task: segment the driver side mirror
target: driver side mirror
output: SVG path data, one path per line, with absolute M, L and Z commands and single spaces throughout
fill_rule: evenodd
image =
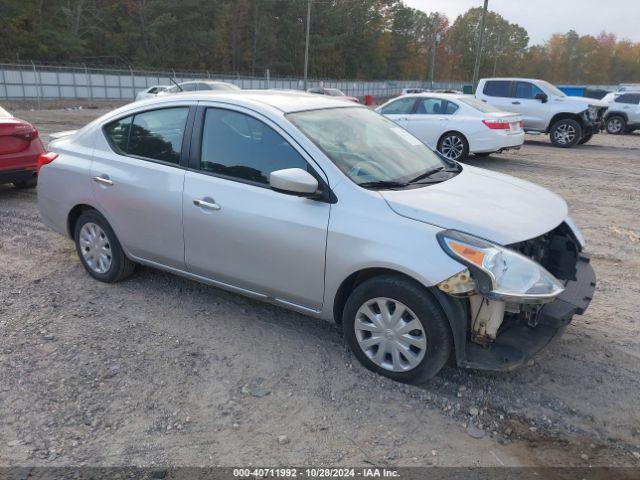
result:
M 542 92 L 540 92 L 536 94 L 534 98 L 541 101 L 541 103 L 546 103 L 548 100 L 548 95 Z
M 318 182 L 316 178 L 308 172 L 300 168 L 291 168 L 287 169 L 283 169 L 271 172 L 269 182 L 271 187 L 275 190 L 284 193 L 301 196 L 312 196 L 318 192 Z

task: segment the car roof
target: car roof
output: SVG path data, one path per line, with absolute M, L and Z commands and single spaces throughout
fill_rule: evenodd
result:
M 141 105 L 151 105 L 173 99 L 183 101 L 201 101 L 212 100 L 247 106 L 254 105 L 263 107 L 267 106 L 278 110 L 284 113 L 331 108 L 367 108 L 357 104 L 346 102 L 341 98 L 319 95 L 296 90 L 220 90 L 214 91 L 179 92 L 170 96 L 163 96 L 135 103 Z
M 418 93 L 413 93 L 405 95 L 401 98 L 425 98 L 423 97 L 431 98 L 450 99 L 448 100 L 456 99 L 460 99 L 466 97 L 472 97 L 471 95 L 463 94 L 446 93 L 430 92 L 420 92 Z
M 496 81 L 494 80 L 501 81 L 522 81 L 535 82 L 544 81 L 541 79 L 530 78 L 518 77 L 491 77 L 487 78 L 484 78 L 479 81 Z

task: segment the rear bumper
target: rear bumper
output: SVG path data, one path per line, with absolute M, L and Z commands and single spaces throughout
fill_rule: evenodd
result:
M 584 313 L 592 300 L 596 284 L 596 276 L 587 255 L 581 253 L 577 266 L 576 280 L 568 282 L 564 291 L 552 302 L 543 306 L 537 317 L 537 325 L 533 327 L 524 322 L 520 322 L 505 326 L 496 338 L 495 342 L 486 347 L 471 342 L 467 342 L 464 361 L 459 362 L 461 366 L 478 369 L 505 371 L 513 370 L 521 366 L 549 344 L 552 340 L 560 335 L 571 321 L 574 315 Z
M 502 133 L 502 132 L 475 138 L 474 137 L 470 143 L 470 152 L 473 153 L 500 152 L 511 149 L 518 149 L 524 144 L 524 131 L 514 133 Z
M 37 174 L 35 170 L 13 170 L 9 171 L 0 171 L 0 184 L 4 184 L 25 181 L 35 178 Z

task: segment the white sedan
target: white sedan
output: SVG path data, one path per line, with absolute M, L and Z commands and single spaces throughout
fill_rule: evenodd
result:
M 517 114 L 504 112 L 471 96 L 459 94 L 422 93 L 401 96 L 391 100 L 376 109 L 380 113 L 398 124 L 433 149 L 437 150 L 448 158 L 455 160 L 463 160 L 471 153 L 482 156 L 511 149 L 518 149 L 524 143 L 524 131 L 522 127 L 522 117 Z
M 159 93 L 164 91 L 171 87 L 168 86 L 160 85 L 155 85 L 149 87 L 146 89 L 137 93 L 136 97 L 136 101 L 142 100 L 155 97 Z

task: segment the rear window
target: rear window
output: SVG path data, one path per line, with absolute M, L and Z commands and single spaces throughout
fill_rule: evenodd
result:
M 509 93 L 511 81 L 501 80 L 494 80 L 490 81 L 487 81 L 484 86 L 483 93 L 488 96 L 499 97 L 510 97 Z
M 458 99 L 464 103 L 473 108 L 483 113 L 501 112 L 501 110 L 489 104 L 476 99 L 472 97 L 462 97 Z
M 1 107 L 0 108 L 0 118 L 12 118 L 12 115 L 10 114 L 5 110 Z

